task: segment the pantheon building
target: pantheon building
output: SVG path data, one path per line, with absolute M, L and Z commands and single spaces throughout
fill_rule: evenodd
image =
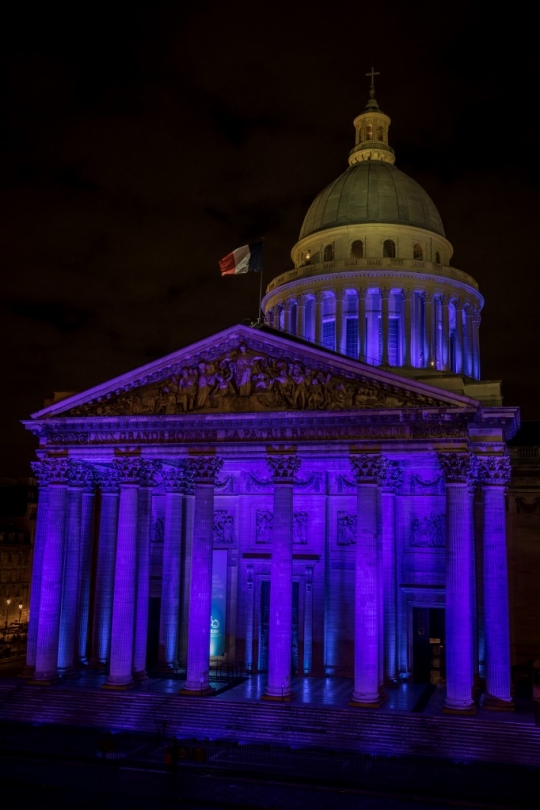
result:
M 35 683 L 46 684 L 91 665 L 106 673 L 104 688 L 126 689 L 155 672 L 183 674 L 178 689 L 196 699 L 210 692 L 209 663 L 212 659 L 241 665 L 249 673 L 267 673 L 266 700 L 293 699 L 292 676 L 349 677 L 351 706 L 373 708 L 383 704 L 388 689 L 406 679 L 446 685 L 445 713 L 472 714 L 480 692 L 486 709 L 512 710 L 505 491 L 511 478 L 508 442 L 520 427 L 517 407 L 503 407 L 499 382 L 482 380 L 479 329 L 484 301 L 474 277 L 451 265 L 453 249 L 429 194 L 397 168 L 389 137 L 390 119 L 379 107 L 372 87 L 367 107 L 354 121 L 354 141 L 345 171 L 318 195 L 307 212 L 292 254 L 292 267 L 268 284 L 262 303 L 264 322 L 232 327 L 92 389 L 56 400 L 24 423 L 40 442 L 33 473 L 40 484 L 26 673 Z

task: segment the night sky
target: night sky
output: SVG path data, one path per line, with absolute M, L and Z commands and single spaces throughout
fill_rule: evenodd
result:
M 165 2 L 14 4 L 3 10 L 1 34 L 0 225 L 2 368 L 0 476 L 27 476 L 36 441 L 19 424 L 56 391 L 84 390 L 222 329 L 257 318 L 258 276 L 220 277 L 218 259 L 250 239 L 265 236 L 264 283 L 293 266 L 289 257 L 308 207 L 318 192 L 347 168 L 347 155 L 354 142 L 353 118 L 365 109 L 370 85 L 364 75 L 375 65 L 377 101 L 392 120 L 390 135 L 397 167 L 417 180 L 433 198 L 455 250 L 452 265 L 474 276 L 485 299 L 480 335 L 483 379 L 502 379 L 505 405 L 521 405 L 522 419 L 540 419 L 539 347 L 539 189 L 537 109 L 540 73 L 536 30 L 520 15 L 469 2 L 332 3 Z

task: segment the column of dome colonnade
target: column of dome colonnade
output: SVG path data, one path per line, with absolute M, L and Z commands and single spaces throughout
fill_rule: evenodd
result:
M 214 494 L 216 477 L 224 461 L 216 456 L 193 456 L 188 459 L 187 464 L 193 479 L 194 487 L 194 525 L 192 542 L 187 651 L 187 677 L 181 695 L 203 696 L 213 692 L 209 684 L 209 661 L 212 577 L 213 526 L 214 514 Z
M 295 454 L 268 455 L 266 460 L 272 474 L 274 486 L 274 499 L 271 570 L 270 579 L 270 601 L 268 671 L 268 680 L 264 698 L 268 700 L 290 700 L 292 695 L 291 688 L 292 603 L 293 499 L 294 478 L 300 467 L 301 461 Z
M 381 608 L 379 539 L 377 521 L 377 494 L 378 478 L 383 463 L 380 454 L 358 454 L 349 458 L 357 485 L 357 534 L 355 567 L 354 690 L 350 705 L 359 707 L 376 708 L 381 707 L 386 695 L 381 694 L 380 661 L 380 612 Z
M 506 456 L 478 456 L 479 479 L 483 495 L 483 539 L 484 615 L 486 654 L 486 696 L 483 704 L 483 708 L 502 711 L 514 711 L 514 703 L 511 695 L 508 572 L 505 491 L 510 481 L 511 469 L 510 459 Z
M 346 329 L 347 317 L 351 317 L 351 311 L 345 312 L 348 298 L 355 304 L 353 314 L 358 323 L 357 350 L 353 355 L 368 364 L 398 367 L 430 368 L 462 374 L 475 379 L 480 379 L 480 358 L 479 335 L 480 309 L 448 292 L 438 292 L 417 287 L 396 289 L 388 287 L 389 279 L 382 285 L 371 285 L 365 288 L 355 286 L 339 287 L 337 281 L 310 295 L 306 293 L 292 298 L 287 298 L 266 313 L 266 322 L 277 327 L 281 324 L 284 331 L 322 345 L 324 341 L 323 324 L 328 319 L 335 321 L 335 339 L 332 348 L 341 355 L 352 354 L 347 346 Z M 371 326 L 366 320 L 366 302 L 373 302 L 373 295 L 379 296 L 378 308 Z M 392 320 L 398 323 L 398 349 L 391 354 L 390 324 Z M 328 318 L 324 315 L 324 303 L 326 299 L 334 299 L 334 315 Z M 309 300 L 313 301 L 312 324 L 307 324 L 306 311 Z
M 444 713 L 475 714 L 476 708 L 472 695 L 474 675 L 473 654 L 473 612 L 471 580 L 473 573 L 471 569 L 472 555 L 471 547 L 474 543 L 473 522 L 471 513 L 472 505 L 470 490 L 475 484 L 475 458 L 468 453 L 442 453 L 439 458 L 446 482 L 446 572 L 445 582 L 446 596 L 445 612 L 446 626 L 446 693 Z

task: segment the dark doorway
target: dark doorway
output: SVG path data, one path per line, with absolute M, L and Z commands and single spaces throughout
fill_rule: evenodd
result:
M 415 683 L 431 683 L 436 684 L 444 682 L 445 678 L 445 613 L 444 608 L 413 608 L 413 679 Z
M 151 597 L 149 601 L 148 634 L 147 647 L 147 669 L 151 670 L 157 667 L 159 647 L 159 636 L 160 614 L 161 598 Z

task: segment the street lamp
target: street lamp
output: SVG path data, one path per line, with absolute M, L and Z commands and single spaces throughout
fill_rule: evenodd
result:
M 21 625 L 21 616 L 23 605 L 22 601 L 20 601 L 18 605 L 19 612 L 18 623 L 18 629 L 20 635 Z
M 5 630 L 5 634 L 7 637 L 8 624 L 9 604 L 10 606 L 11 600 L 12 599 L 8 598 L 6 600 L 6 609 Z

